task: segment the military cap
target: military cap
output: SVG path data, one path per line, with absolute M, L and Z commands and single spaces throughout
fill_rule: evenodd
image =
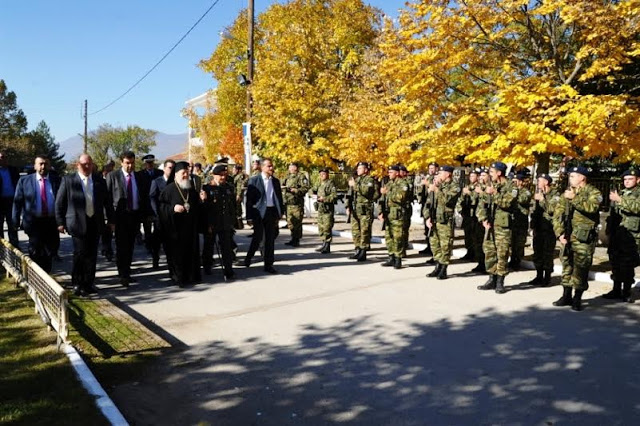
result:
M 438 163 L 434 161 L 434 162 L 429 163 L 429 166 L 432 166 L 439 167 L 439 164 Z
M 358 162 L 357 165 L 357 167 L 362 166 L 367 167 L 365 168 L 369 168 L 369 164 L 366 162 Z
M 536 177 L 540 178 L 544 178 L 550 184 L 551 184 L 553 180 L 551 176 L 549 174 L 543 173 L 541 173 Z
M 515 174 L 515 179 L 520 180 L 524 180 L 529 177 L 529 175 L 521 171 Z
M 640 176 L 640 174 L 638 171 L 638 170 L 632 168 L 623 172 L 622 175 L 623 178 L 627 176 L 633 176 L 637 177 Z
M 448 165 L 443 165 L 445 166 L 441 166 L 440 169 L 442 171 L 453 173 L 454 169 L 453 167 Z
M 185 169 L 188 170 L 189 168 L 189 163 L 185 161 L 179 161 L 175 163 L 174 171 L 177 172 Z
M 588 176 L 589 174 L 589 172 L 587 168 L 583 166 L 574 166 L 576 167 L 572 167 L 567 171 L 570 173 L 576 173 L 580 174 L 584 176 Z
M 212 172 L 212 174 L 217 175 L 221 175 L 225 172 L 227 171 L 227 165 L 223 164 L 217 164 L 213 167 Z
M 476 169 L 471 169 L 469 172 L 469 174 L 478 174 L 482 173 L 482 168 L 474 168 Z
M 497 162 L 492 163 L 490 167 L 503 172 L 504 173 L 505 173 L 507 169 L 507 165 L 504 163 L 499 161 Z
M 399 167 L 400 171 L 407 172 L 408 172 L 408 170 L 405 165 L 400 164 Z
M 393 170 L 399 172 L 400 170 L 400 166 L 398 165 L 390 165 L 388 168 L 388 170 Z
M 328 174 L 330 173 L 330 169 L 325 167 L 326 168 L 322 168 L 318 171 L 320 172 L 323 172 Z
M 148 154 L 144 156 L 143 155 L 142 160 L 145 162 L 149 162 L 153 163 L 155 160 L 155 156 L 152 154 Z
M 217 160 L 216 160 L 214 164 L 228 164 L 229 162 L 229 158 L 227 157 L 223 157 Z

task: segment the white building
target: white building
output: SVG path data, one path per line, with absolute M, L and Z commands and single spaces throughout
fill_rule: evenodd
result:
M 217 101 L 216 90 L 215 88 L 185 102 L 185 109 L 193 109 L 198 115 L 202 115 L 206 112 L 215 111 L 217 108 Z M 188 158 L 191 162 L 191 155 L 192 147 L 199 147 L 203 146 L 203 142 L 199 136 L 197 136 L 196 130 L 191 126 L 191 122 L 189 119 L 188 126 Z

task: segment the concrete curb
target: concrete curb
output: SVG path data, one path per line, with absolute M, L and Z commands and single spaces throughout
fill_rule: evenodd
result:
M 605 283 L 613 283 L 610 276 L 610 273 L 589 271 L 589 279 L 592 280 Z M 352 239 L 352 233 L 349 231 L 333 231 L 332 234 L 343 238 Z M 454 249 L 452 253 L 452 257 L 458 259 L 463 257 L 466 253 L 466 249 Z M 522 268 L 532 270 L 536 269 L 532 261 L 523 260 L 521 263 Z M 409 249 L 422 250 L 426 248 L 426 244 L 420 243 L 409 243 Z M 319 233 L 316 225 L 303 225 L 304 230 L 317 234 Z M 371 241 L 373 243 L 385 244 L 385 238 L 374 236 L 372 236 Z M 554 265 L 554 274 L 562 274 L 562 265 Z M 640 285 L 640 281 L 636 281 L 636 286 Z
M 128 426 L 128 422 L 124 418 L 119 410 L 104 390 L 89 368 L 73 346 L 66 344 L 64 347 L 64 352 L 68 357 L 77 375 L 84 387 L 95 399 L 95 403 L 102 413 L 113 426 Z

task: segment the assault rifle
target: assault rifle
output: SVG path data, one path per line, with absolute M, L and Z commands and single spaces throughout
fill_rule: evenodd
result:
M 437 210 L 435 189 L 434 191 L 429 192 L 428 196 L 429 200 L 429 217 L 431 221 L 431 227 L 428 232 L 427 238 L 431 238 L 430 237 L 435 229 L 437 220 L 436 219 Z M 435 178 L 433 182 L 437 188 L 437 182 Z
M 381 213 L 383 217 L 381 230 L 384 231 L 386 228 L 387 223 L 388 219 L 389 211 L 388 200 L 387 202 L 388 193 L 382 195 L 382 199 L 380 204 L 381 206 Z M 388 184 L 389 180 L 388 176 L 385 176 L 382 180 L 381 184 L 383 188 L 384 187 Z
M 569 264 L 573 265 L 573 258 L 571 248 L 571 236 L 573 231 L 572 226 L 572 222 L 574 211 L 573 205 L 570 199 L 564 198 L 565 206 L 562 219 L 563 223 L 564 232 L 564 236 L 567 242 L 564 248 L 564 253 L 568 260 Z M 569 185 L 567 185 L 567 189 L 571 189 Z
M 495 241 L 495 226 L 494 228 L 495 214 L 496 206 L 493 198 L 493 194 L 488 194 L 487 213 L 487 221 L 490 225 L 491 228 L 485 229 L 484 240 L 488 240 L 492 234 Z M 488 185 L 488 187 L 493 187 L 493 185 Z

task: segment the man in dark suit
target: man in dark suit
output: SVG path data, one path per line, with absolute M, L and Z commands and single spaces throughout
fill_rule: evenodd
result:
M 153 231 L 151 241 L 151 251 L 154 269 L 159 268 L 159 261 L 160 245 L 164 246 L 165 255 L 169 255 L 170 251 L 166 249 L 167 241 L 163 234 L 159 212 L 159 196 L 166 187 L 175 166 L 175 161 L 171 160 L 165 160 L 163 168 L 163 174 L 152 181 L 149 198 L 154 216 L 153 217 Z M 167 259 L 167 263 L 169 263 L 169 259 Z
M 87 154 L 82 154 L 79 158 L 77 164 L 77 172 L 66 176 L 62 180 L 56 197 L 55 208 L 56 221 L 60 233 L 68 232 L 72 237 L 74 250 L 73 257 L 72 283 L 76 295 L 84 295 L 97 292 L 94 285 L 99 236 L 104 225 L 104 212 L 106 208 L 107 215 L 111 215 L 110 206 L 105 204 L 107 194 L 106 185 L 100 175 L 93 173 L 93 163 L 91 157 Z
M 19 244 L 17 231 L 18 227 L 13 221 L 13 217 L 12 213 L 14 196 L 17 183 L 20 177 L 17 168 L 8 165 L 8 160 L 4 152 L 0 152 L 0 238 L 4 239 L 4 221 L 6 220 L 8 229 L 9 241 L 13 246 L 17 248 Z
M 52 257 L 56 254 L 58 242 L 58 233 L 55 215 L 55 199 L 59 186 L 59 178 L 53 173 L 49 173 L 50 169 L 49 158 L 45 155 L 39 155 L 35 158 L 34 167 L 35 173 L 20 178 L 17 184 L 13 208 L 13 222 L 18 228 L 21 222 L 22 227 L 29 237 L 29 247 L 28 252 L 30 256 L 48 274 L 52 268 Z
M 109 226 L 115 231 L 116 253 L 116 261 L 120 282 L 123 286 L 128 287 L 130 283 L 137 281 L 131 277 L 131 267 L 136 235 L 139 230 L 142 219 L 150 214 L 151 207 L 149 201 L 150 184 L 147 179 L 135 170 L 135 154 L 129 150 L 121 155 L 121 168 L 110 173 L 106 181 L 108 202 L 114 213 L 112 217 L 108 217 Z
M 253 224 L 254 231 L 251 243 L 244 262 L 244 266 L 250 266 L 251 260 L 264 236 L 264 247 L 263 254 L 265 271 L 274 274 L 278 272 L 273 268 L 274 258 L 274 247 L 277 234 L 278 222 L 282 215 L 284 208 L 280 181 L 273 176 L 273 165 L 271 159 L 263 159 L 261 163 L 261 173 L 251 177 L 248 181 L 246 197 L 247 221 Z
M 142 157 L 143 163 L 143 169 L 139 175 L 143 176 L 147 182 L 145 182 L 145 186 L 150 189 L 153 181 L 163 175 L 162 171 L 155 166 L 155 156 L 152 154 L 148 154 Z M 153 233 L 152 228 L 154 223 L 154 219 L 153 215 L 143 217 L 144 242 L 147 249 L 152 254 L 153 244 Z

